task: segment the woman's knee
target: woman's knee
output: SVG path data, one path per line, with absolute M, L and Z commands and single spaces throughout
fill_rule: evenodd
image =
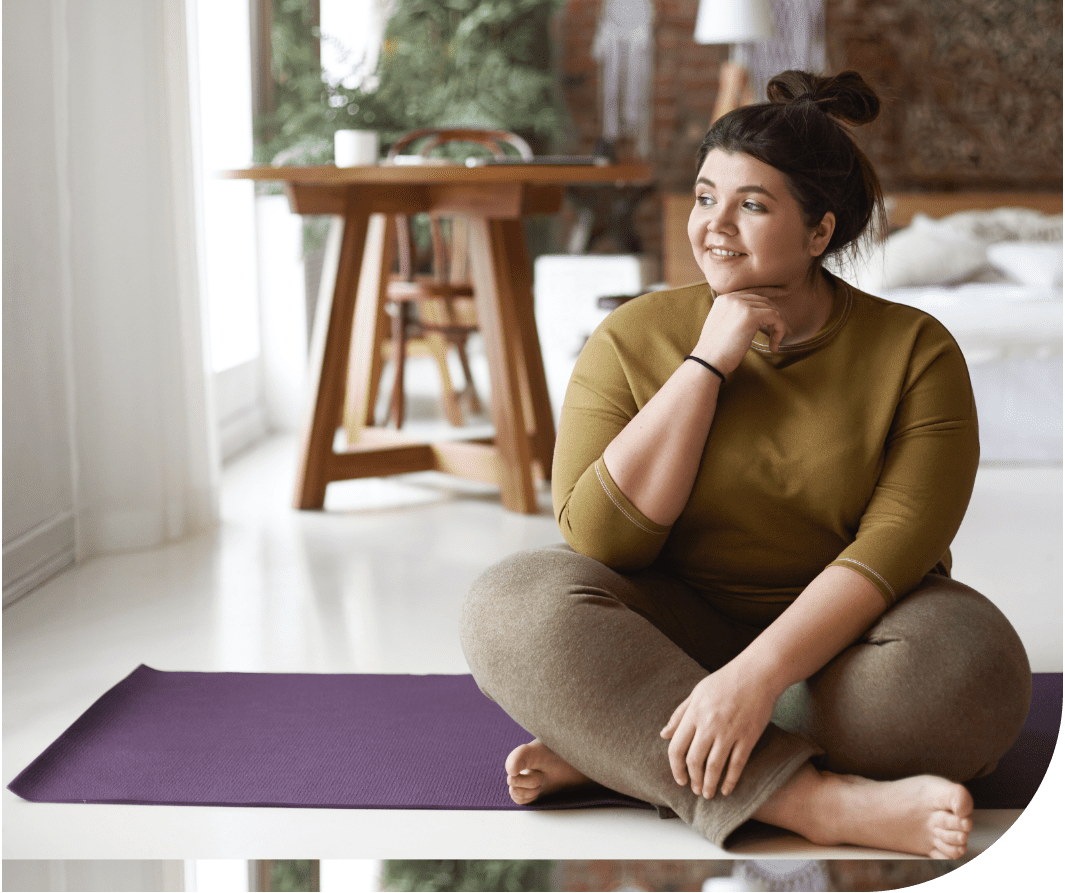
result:
M 472 636 L 477 639 L 487 633 L 494 635 L 516 625 L 525 626 L 550 611 L 554 595 L 569 584 L 567 566 L 573 553 L 562 545 L 515 553 L 485 570 L 472 584 L 463 605 L 462 624 L 463 637 Z
M 829 768 L 887 777 L 927 772 L 962 780 L 988 773 L 1011 745 L 1024 725 L 1031 697 L 1031 672 L 1022 642 L 1002 612 L 985 597 L 957 581 L 929 575 L 920 587 L 887 612 L 869 632 L 811 681 L 815 699 L 818 736 L 837 764 Z
M 471 669 L 480 682 L 496 670 L 512 670 L 535 655 L 542 656 L 553 649 L 553 641 L 567 624 L 566 614 L 574 593 L 595 587 L 593 578 L 603 566 L 563 545 L 516 553 L 488 569 L 474 581 L 463 606 L 460 631 L 461 643 Z

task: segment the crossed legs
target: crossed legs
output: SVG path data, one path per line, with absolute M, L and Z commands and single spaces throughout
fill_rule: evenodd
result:
M 953 581 L 935 578 L 889 612 L 860 640 L 809 681 L 788 689 L 732 795 L 705 800 L 673 781 L 660 728 L 698 681 L 740 652 L 759 631 L 723 617 L 687 586 L 656 573 L 622 575 L 560 546 L 516 555 L 486 572 L 473 587 L 464 612 L 462 646 L 480 687 L 537 738 L 507 759 L 513 796 L 520 802 L 587 778 L 670 810 L 719 846 L 747 818 L 759 818 L 823 843 L 849 842 L 951 858 L 964 851 L 972 799 L 957 782 L 988 772 L 1022 727 L 1030 695 L 1030 674 L 1021 644 L 1001 614 L 984 597 Z M 870 810 L 882 816 L 875 829 L 869 822 Z M 903 779 L 884 786 L 870 780 Z M 847 820 L 859 811 L 863 821 Z

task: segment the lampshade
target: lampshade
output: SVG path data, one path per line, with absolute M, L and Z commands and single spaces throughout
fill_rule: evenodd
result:
M 700 0 L 694 35 L 695 42 L 703 44 L 731 44 L 767 40 L 774 35 L 774 19 L 768 0 Z

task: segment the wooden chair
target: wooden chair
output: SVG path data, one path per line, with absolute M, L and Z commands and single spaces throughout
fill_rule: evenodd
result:
M 453 426 L 463 425 L 460 396 L 466 396 L 472 412 L 480 412 L 480 401 L 476 392 L 466 350 L 467 338 L 479 329 L 470 277 L 465 221 L 460 218 L 430 217 L 431 253 L 429 273 L 417 273 L 416 248 L 411 220 L 405 215 L 396 215 L 398 272 L 386 286 L 385 306 L 391 317 L 391 354 L 394 361 L 395 375 L 387 418 L 402 428 L 404 417 L 404 367 L 412 341 L 420 339 L 437 362 L 442 383 L 445 416 Z M 520 136 L 506 131 L 468 128 L 428 128 L 412 131 L 396 141 L 386 157 L 393 162 L 397 156 L 415 154 L 424 158 L 443 146 L 459 143 L 474 144 L 489 150 L 495 158 L 506 158 L 508 146 L 522 159 L 531 160 L 533 156 L 530 146 Z M 457 352 L 465 380 L 461 395 L 453 385 L 447 361 L 449 347 Z

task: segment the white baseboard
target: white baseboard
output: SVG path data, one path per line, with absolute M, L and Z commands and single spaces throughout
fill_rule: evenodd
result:
M 74 564 L 76 557 L 75 524 L 74 513 L 70 511 L 56 516 L 28 531 L 3 546 L 3 606 L 6 607 L 65 568 Z
M 218 372 L 214 375 L 216 420 L 222 462 L 225 462 L 266 436 L 269 429 L 263 402 L 260 360 L 256 358 Z
M 222 461 L 225 462 L 265 437 L 268 431 L 264 412 L 260 406 L 251 406 L 221 421 L 219 429 L 219 443 Z

